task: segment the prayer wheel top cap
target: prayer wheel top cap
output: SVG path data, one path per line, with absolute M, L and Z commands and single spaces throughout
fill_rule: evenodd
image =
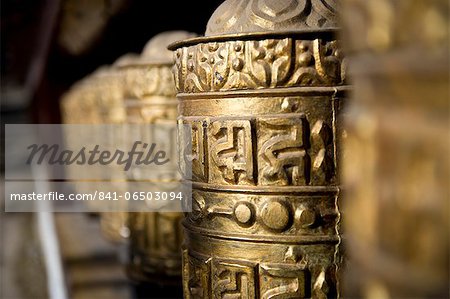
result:
M 167 49 L 168 45 L 177 41 L 194 37 L 196 36 L 196 34 L 184 31 L 167 31 L 158 34 L 151 38 L 144 47 L 141 55 L 133 54 L 127 54 L 119 58 L 114 65 L 119 68 L 124 67 L 134 66 L 141 65 L 172 65 L 172 52 Z
M 238 33 L 249 33 L 271 31 L 275 32 L 282 31 L 304 31 L 322 29 L 332 29 L 336 28 L 336 4 L 335 0 L 227 0 L 215 10 L 208 23 L 205 35 L 207 36 Z
M 280 35 L 299 34 L 313 32 L 334 32 L 338 27 L 338 23 L 336 11 L 337 5 L 337 0 L 226 0 L 214 12 L 208 22 L 205 34 L 205 37 L 195 38 L 171 44 L 168 48 L 172 50 L 180 47 L 192 44 L 196 44 L 205 40 L 223 40 L 240 38 L 244 38 L 248 36 L 269 35 Z
M 151 63 L 159 64 L 173 64 L 173 56 L 172 52 L 167 49 L 168 45 L 174 42 L 194 37 L 196 36 L 196 34 L 184 31 L 168 31 L 157 34 L 145 45 L 141 56 L 141 60 Z
M 114 62 L 113 66 L 116 67 L 126 67 L 126 66 L 135 64 L 139 59 L 139 55 L 134 53 L 129 53 L 120 57 Z
M 72 85 L 71 89 L 77 89 L 85 87 L 89 87 L 96 84 L 96 80 L 102 78 L 107 77 L 111 72 L 110 73 L 111 68 L 107 65 L 102 65 L 85 77 L 78 81 L 74 84 Z

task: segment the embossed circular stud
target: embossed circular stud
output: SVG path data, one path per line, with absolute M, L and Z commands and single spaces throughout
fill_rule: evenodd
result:
M 237 58 L 233 60 L 232 64 L 233 70 L 234 68 L 237 72 L 238 71 L 242 70 L 244 63 L 242 59 Z
M 291 214 L 287 206 L 281 202 L 275 201 L 271 201 L 273 202 L 269 202 L 262 208 L 261 215 L 262 222 L 269 228 L 277 231 L 281 231 L 287 228 L 290 222 L 291 218 Z
M 234 211 L 234 215 L 236 219 L 237 222 L 242 226 L 251 226 L 254 222 L 254 210 L 253 206 L 249 203 L 244 202 L 240 202 L 235 206 Z

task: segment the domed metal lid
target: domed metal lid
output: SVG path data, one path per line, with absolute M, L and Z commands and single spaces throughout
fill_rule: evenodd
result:
M 132 53 L 128 53 L 120 57 L 113 63 L 113 67 L 119 67 L 117 68 L 125 67 L 136 64 L 139 60 L 140 57 L 139 54 Z
M 338 29 L 338 25 L 336 12 L 337 4 L 337 0 L 226 0 L 215 11 L 208 22 L 206 31 L 204 37 L 192 38 L 170 44 L 168 48 L 172 51 L 180 47 L 187 46 L 204 42 L 234 40 L 238 39 L 242 40 L 253 39 L 257 36 L 271 37 L 284 36 L 315 33 L 332 34 Z
M 334 29 L 337 27 L 336 8 L 336 0 L 227 0 L 215 10 L 207 25 L 205 36 L 210 36 L 222 34 L 247 33 L 273 31 L 307 31 L 313 29 Z
M 141 58 L 143 60 L 155 63 L 168 64 L 172 64 L 173 57 L 173 53 L 167 49 L 168 45 L 174 42 L 190 38 L 197 36 L 196 34 L 184 31 L 166 31 L 168 32 L 163 32 L 154 36 L 145 46 L 142 53 Z
M 158 34 L 148 41 L 143 50 L 141 55 L 133 54 L 127 54 L 119 58 L 114 64 L 114 66 L 119 67 L 127 67 L 141 65 L 172 65 L 172 52 L 167 49 L 168 45 L 177 41 L 192 38 L 196 36 L 196 34 L 184 31 L 167 31 Z

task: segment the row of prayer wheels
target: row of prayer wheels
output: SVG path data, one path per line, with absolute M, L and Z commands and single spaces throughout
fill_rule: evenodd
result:
M 449 217 L 448 213 L 449 139 L 445 133 L 448 116 L 448 73 L 442 67 L 448 64 L 442 32 L 447 4 L 440 1 L 402 1 L 402 6 L 389 0 L 282 0 L 227 0 L 212 14 L 203 37 L 182 31 L 164 32 L 151 39 L 140 55 L 125 55 L 110 66 L 103 67 L 73 86 L 62 101 L 63 120 L 69 124 L 155 124 L 161 121 L 189 126 L 190 136 L 179 133 L 180 169 L 191 168 L 193 174 L 182 177 L 192 183 L 192 211 L 184 214 L 180 212 L 131 212 L 101 213 L 102 232 L 111 241 L 128 243 L 127 273 L 133 281 L 182 286 L 184 298 L 335 298 L 347 294 L 358 297 L 374 298 L 443 296 L 448 290 Z M 429 47 L 416 49 L 406 26 L 394 21 L 398 13 L 408 25 L 407 13 L 430 18 L 418 35 Z M 340 24 L 343 28 L 343 40 L 338 40 Z M 348 64 L 353 88 L 348 85 Z M 345 188 L 340 185 L 343 176 Z

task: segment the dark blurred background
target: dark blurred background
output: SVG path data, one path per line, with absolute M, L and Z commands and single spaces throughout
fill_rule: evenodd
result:
M 60 96 L 76 81 L 89 74 L 101 65 L 113 63 L 119 56 L 129 52 L 139 53 L 150 38 L 160 32 L 170 30 L 184 30 L 203 34 L 209 17 L 222 1 L 218 0 L 175 1 L 149 0 L 2 0 L 1 5 L 1 101 L 2 123 L 60 123 L 59 102 Z

